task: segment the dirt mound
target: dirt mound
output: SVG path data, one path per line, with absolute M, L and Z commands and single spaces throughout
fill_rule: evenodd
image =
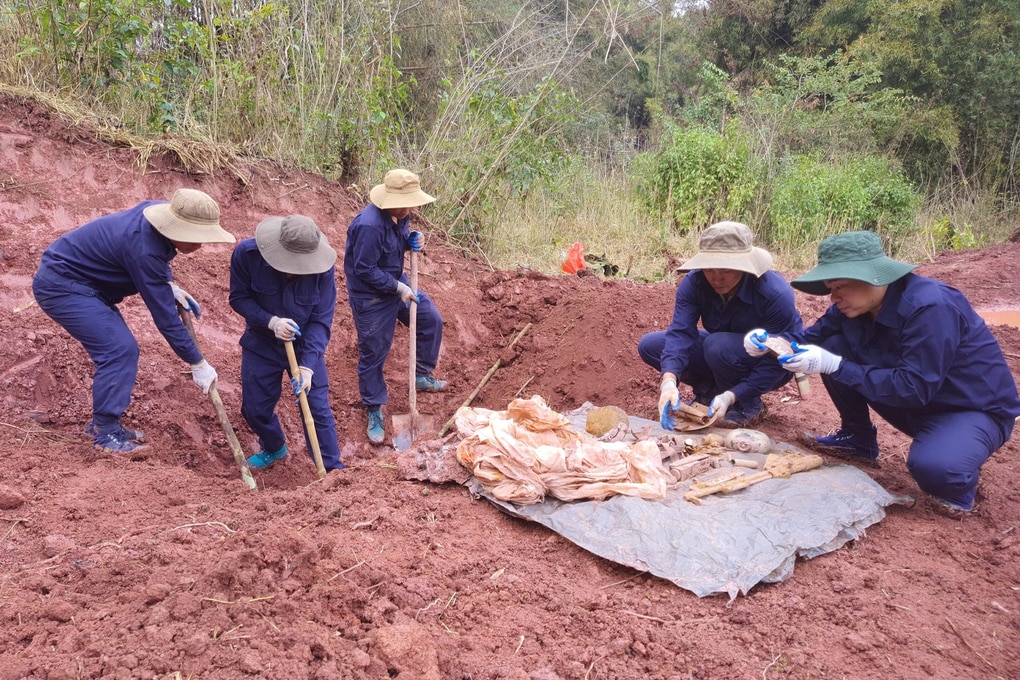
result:
M 3 459 L 0 487 L 0 678 L 427 678 L 539 680 L 597 678 L 1020 677 L 1020 598 L 1018 444 L 1016 436 L 985 465 L 978 511 L 960 522 L 943 518 L 926 501 L 891 513 L 853 546 L 798 565 L 792 579 L 734 600 L 695 597 L 671 584 L 593 556 L 545 528 L 508 517 L 457 487 L 399 480 L 391 449 L 369 447 L 356 383 L 356 342 L 343 287 L 327 359 L 346 470 L 319 481 L 303 448 L 298 410 L 284 399 L 279 409 L 294 452 L 285 462 L 257 476 L 259 492 L 245 491 L 212 406 L 189 381 L 137 297 L 121 307 L 142 348 L 138 382 L 125 425 L 144 431 L 153 446 L 129 460 L 93 454 L 82 431 L 90 412 L 90 363 L 83 349 L 31 303 L 30 281 L 43 249 L 59 235 L 92 218 L 193 185 L 217 198 L 227 230 L 242 239 L 267 215 L 312 215 L 337 250 L 362 200 L 333 182 L 264 162 L 238 164 L 239 174 L 188 176 L 170 158 L 156 158 L 140 169 L 133 151 L 111 147 L 32 104 L 7 97 L 0 108 L 0 342 Z M 649 416 L 657 402 L 658 376 L 642 364 L 635 349 L 641 334 L 668 325 L 676 285 L 493 270 L 432 238 L 422 263 L 421 280 L 445 316 L 445 339 L 438 374 L 452 383 L 445 394 L 419 394 L 418 409 L 444 423 L 498 359 L 502 363 L 473 404 L 501 410 L 516 396 L 541 395 L 560 412 L 590 401 Z M 256 447 L 239 414 L 239 339 L 244 323 L 227 305 L 229 246 L 176 257 L 174 274 L 204 307 L 196 328 L 205 354 L 220 373 L 220 392 L 246 452 Z M 918 270 L 956 285 L 981 308 L 1015 307 L 1020 299 L 1019 243 L 944 255 Z M 776 440 L 791 441 L 804 429 L 829 429 L 837 421 L 819 380 L 812 379 L 813 397 L 801 401 L 793 384 L 768 396 L 764 429 Z M 881 462 L 867 471 L 894 494 L 918 493 L 903 464 L 908 440 L 880 422 Z M 399 337 L 387 366 L 391 414 L 406 412 L 406 337 Z M 1014 372 L 1020 371 L 1020 330 L 995 326 Z M 809 323 L 825 309 L 824 298 L 797 297 Z M 511 351 L 506 346 L 526 326 L 528 330 Z

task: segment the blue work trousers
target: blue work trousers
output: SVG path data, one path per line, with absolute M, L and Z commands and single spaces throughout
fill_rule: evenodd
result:
M 129 405 L 137 374 L 139 346 L 116 305 L 107 302 L 89 287 L 69 280 L 53 281 L 44 276 L 37 275 L 33 280 L 33 295 L 40 308 L 82 345 L 95 365 L 92 388 L 93 422 L 99 434 L 108 434 L 119 430 L 121 418 Z
M 241 410 L 243 418 L 258 438 L 259 444 L 266 452 L 276 452 L 287 442 L 275 410 L 280 399 L 283 382 L 282 373 L 290 370 L 284 359 L 274 359 L 247 349 L 242 349 L 241 366 L 242 401 Z M 327 471 L 342 468 L 334 415 L 329 404 L 329 382 L 324 358 L 306 367 L 313 371 L 312 385 L 307 397 L 324 467 Z M 288 381 L 286 399 L 292 403 L 296 398 Z M 311 444 L 305 431 L 305 440 L 308 453 L 312 457 Z M 293 404 L 293 408 L 299 409 L 299 404 Z
M 362 403 L 369 408 L 387 404 L 388 395 L 383 372 L 383 366 L 391 348 L 397 323 L 407 326 L 410 320 L 409 307 L 397 296 L 367 298 L 350 296 L 349 300 L 358 337 L 359 358 L 357 368 Z M 418 294 L 416 337 L 416 376 L 426 375 L 432 372 L 437 364 L 442 341 L 443 321 L 431 298 L 420 290 Z
M 724 332 L 709 333 L 699 328 L 699 338 L 692 346 L 685 369 L 677 380 L 691 386 L 698 401 L 707 405 L 712 398 L 746 380 L 761 358 L 749 357 L 743 346 L 744 334 Z M 643 361 L 657 370 L 661 371 L 660 357 L 666 341 L 667 331 L 658 331 L 645 334 L 638 343 L 638 352 Z M 740 407 L 746 410 L 760 409 L 760 393 L 743 399 Z M 769 390 L 775 389 L 788 382 L 792 375 L 787 373 L 773 385 L 769 386 Z
M 919 405 L 916 409 L 897 408 L 869 402 L 859 392 L 836 381 L 832 376 L 823 374 L 822 380 L 841 418 L 841 426 L 848 431 L 870 432 L 871 422 L 869 407 L 896 429 L 913 438 L 907 457 L 907 468 L 923 492 L 965 508 L 972 508 L 979 476 L 979 469 L 987 459 L 1009 439 L 1014 425 L 1013 419 L 994 418 L 981 411 L 954 411 L 932 412 Z M 854 356 L 844 336 L 831 336 L 822 345 L 829 351 L 848 358 Z

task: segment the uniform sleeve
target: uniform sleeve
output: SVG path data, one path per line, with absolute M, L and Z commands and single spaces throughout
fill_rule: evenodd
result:
M 235 247 L 231 257 L 230 268 L 229 303 L 232 309 L 244 318 L 249 327 L 261 329 L 266 328 L 273 315 L 264 309 L 257 300 L 252 285 L 252 274 L 249 259 L 245 254 L 249 252 L 242 241 Z
M 667 331 L 663 349 L 660 359 L 661 373 L 669 372 L 679 377 L 688 364 L 690 352 L 698 337 L 698 322 L 701 316 L 701 311 L 697 300 L 694 275 L 686 275 L 677 288 L 673 318 Z
M 831 375 L 835 380 L 856 390 L 871 402 L 898 408 L 917 408 L 926 406 L 937 394 L 945 381 L 962 341 L 963 323 L 958 311 L 950 305 L 930 304 L 919 308 L 903 321 L 899 341 L 899 354 L 892 367 L 884 368 L 857 363 L 844 356 L 839 369 Z
M 169 283 L 173 279 L 168 262 L 154 253 L 142 252 L 133 261 L 133 265 L 128 268 L 129 274 L 141 297 L 148 308 L 157 328 L 177 355 L 189 364 L 197 363 L 204 358 L 178 315 L 175 299 Z
M 363 284 L 382 294 L 393 294 L 397 288 L 397 279 L 382 269 L 380 265 L 383 248 L 383 230 L 371 224 L 358 224 L 352 231 L 348 239 L 354 238 L 351 244 L 350 255 L 353 259 L 353 272 Z
M 299 364 L 307 366 L 314 366 L 318 360 L 323 357 L 331 336 L 331 329 L 333 321 L 337 297 L 337 290 L 335 276 L 335 269 L 331 268 L 328 272 L 318 275 L 318 288 L 319 292 L 318 301 L 307 322 L 303 327 L 300 345 Z

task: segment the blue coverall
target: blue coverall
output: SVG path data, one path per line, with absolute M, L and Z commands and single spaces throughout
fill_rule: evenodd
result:
M 643 335 L 637 349 L 643 361 L 663 373 L 672 372 L 679 380 L 691 386 L 698 401 L 705 404 L 728 389 L 736 396 L 736 412 L 758 412 L 761 395 L 785 384 L 793 376 L 771 357 L 751 358 L 742 347 L 746 332 L 761 327 L 771 334 L 800 332 L 803 327 L 801 317 L 796 308 L 793 290 L 783 277 L 771 270 L 758 277 L 745 273 L 735 293 L 726 301 L 716 292 L 699 269 L 684 276 L 677 289 L 673 319 L 668 329 Z M 699 318 L 703 328 L 698 328 Z
M 1020 404 L 1016 385 L 998 342 L 961 292 L 941 282 L 911 273 L 889 285 L 877 316 L 846 317 L 833 304 L 820 319 L 795 339 L 804 344 L 816 344 L 842 357 L 839 369 L 821 377 L 847 431 L 868 432 L 871 428 L 869 406 L 893 426 L 913 438 L 907 460 L 908 469 L 923 491 L 967 509 L 972 508 L 981 464 L 1010 437 Z
M 403 303 L 397 292 L 397 282 L 410 283 L 403 271 L 404 254 L 409 248 L 409 215 L 395 223 L 391 217 L 372 203 L 357 215 L 348 228 L 344 261 L 344 268 L 349 301 L 358 338 L 359 359 L 357 367 L 360 393 L 364 406 L 373 408 L 387 403 L 388 395 L 382 369 L 392 345 L 397 321 L 406 326 L 410 319 L 408 306 Z M 443 320 L 430 297 L 419 289 L 418 294 L 416 337 L 416 376 L 429 375 L 437 365 L 442 340 Z
M 153 227 L 143 215 L 144 208 L 160 201 L 147 201 L 127 210 L 98 218 L 61 236 L 46 249 L 33 280 L 33 295 L 41 309 L 83 345 L 96 367 L 93 379 L 93 421 L 96 433 L 103 435 L 118 432 L 120 420 L 129 405 L 137 373 L 139 347 L 116 305 L 126 297 L 139 293 L 151 313 L 155 325 L 177 355 L 190 364 L 201 362 L 202 355 L 178 315 L 174 296 L 169 284 L 173 278 L 169 262 L 177 255 L 177 248 Z
M 289 275 L 272 268 L 262 256 L 254 238 L 247 238 L 236 245 L 231 258 L 229 304 L 247 323 L 239 343 L 241 347 L 242 416 L 256 435 L 263 450 L 277 452 L 285 443 L 285 436 L 274 410 L 281 396 L 282 372 L 290 370 L 284 344 L 267 326 L 273 316 L 292 319 L 299 327 L 302 334 L 293 341 L 298 364 L 313 370 L 312 385 L 307 396 L 324 467 L 327 471 L 345 468 L 341 460 L 334 416 L 329 403 L 329 382 L 324 356 L 330 337 L 337 296 L 334 268 L 316 275 Z M 310 457 L 312 451 L 306 432 L 306 444 Z

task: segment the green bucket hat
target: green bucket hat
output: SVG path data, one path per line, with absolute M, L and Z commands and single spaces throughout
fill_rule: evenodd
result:
M 888 285 L 912 271 L 917 266 L 892 259 L 885 255 L 880 237 L 871 231 L 841 233 L 824 239 L 818 246 L 818 266 L 790 282 L 792 287 L 812 295 L 826 295 L 830 292 L 823 282 L 838 279 L 849 279 L 861 281 L 874 286 Z

